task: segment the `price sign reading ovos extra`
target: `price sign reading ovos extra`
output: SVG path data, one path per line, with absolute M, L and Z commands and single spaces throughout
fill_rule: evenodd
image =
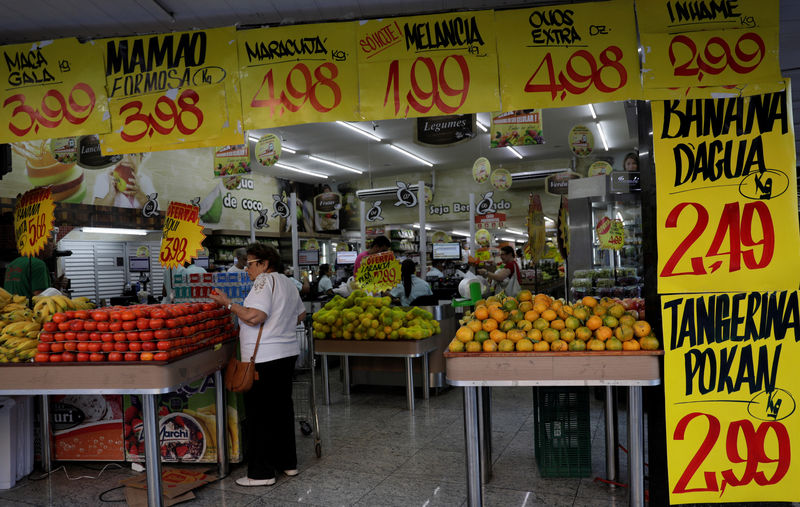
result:
M 800 242 L 798 230 L 794 138 L 786 86 L 782 91 L 748 97 L 694 100 L 652 101 L 656 174 L 658 241 L 658 292 L 664 293 L 717 290 L 771 290 L 796 288 L 800 282 L 800 272 L 796 265 Z
M 498 30 L 497 43 L 500 66 L 500 79 L 503 107 L 504 111 L 534 107 L 559 107 L 618 100 L 641 98 L 636 32 L 632 0 L 615 0 L 610 2 L 561 5 L 502 11 L 495 13 Z
M 341 120 L 358 120 L 358 72 L 355 35 L 356 23 L 315 24 L 266 28 L 242 31 L 238 35 L 238 45 L 242 102 L 245 130 L 275 126 Z
M 396 261 L 392 252 L 383 252 L 381 253 L 368 256 L 363 259 L 355 276 L 357 282 L 362 289 L 371 292 L 376 293 L 388 290 L 398 285 L 401 281 L 401 271 L 399 262 Z
M 199 223 L 199 207 L 177 202 L 170 202 L 165 219 L 159 257 L 161 265 L 165 268 L 176 268 L 182 266 L 197 257 L 197 252 L 202 249 L 202 241 L 206 238 Z
M 800 378 L 795 374 L 800 355 L 800 293 L 796 291 L 683 294 L 662 297 L 662 318 L 665 340 L 665 409 L 670 504 L 718 502 L 779 501 L 799 501 L 800 493 L 797 484 L 800 477 L 800 438 L 797 431 L 800 421 L 797 403 L 800 398 Z
M 367 118 L 397 118 L 461 114 L 500 109 L 497 75 L 497 55 L 493 41 L 495 37 L 494 13 L 490 11 L 473 12 L 409 17 L 367 21 L 359 25 L 357 34 L 359 75 L 371 77 L 359 81 L 361 116 Z
M 18 199 L 14 209 L 14 226 L 17 249 L 21 256 L 35 256 L 47 244 L 54 221 L 54 207 L 50 187 L 40 187 L 28 191 Z
M 100 47 L 92 43 L 81 44 L 75 38 L 5 46 L 0 47 L 0 85 L 0 143 L 74 136 L 85 134 L 103 133 L 111 130 L 107 116 L 107 101 L 102 70 L 102 53 Z

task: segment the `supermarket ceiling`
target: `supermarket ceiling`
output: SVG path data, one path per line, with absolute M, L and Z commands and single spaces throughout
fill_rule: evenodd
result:
M 249 27 L 376 18 L 457 10 L 520 8 L 536 4 L 573 3 L 555 0 L 539 0 L 524 2 L 509 0 L 117 0 L 30 0 L 24 1 L 0 0 L 0 44 L 25 42 L 71 36 L 95 38 L 235 25 Z M 399 120 L 355 123 L 358 127 L 380 138 L 378 142 L 335 123 L 301 125 L 269 130 L 282 138 L 285 145 L 296 150 L 295 154 L 284 153 L 283 161 L 294 167 L 327 175 L 339 182 L 373 176 L 428 172 L 431 168 L 391 148 L 390 143 L 403 148 L 434 164 L 436 171 L 470 166 L 477 157 L 486 156 L 495 167 L 501 165 L 512 171 L 536 169 L 537 161 L 570 158 L 566 141 L 569 129 L 579 123 L 593 124 L 588 106 L 579 107 L 545 110 L 543 114 L 544 145 L 517 148 L 523 159 L 506 149 L 489 149 L 489 133 L 481 133 L 470 141 L 448 148 L 424 147 L 413 143 L 416 120 Z M 780 2 L 780 56 L 783 75 L 793 79 L 795 130 L 800 126 L 800 92 L 796 84 L 800 77 L 800 1 L 784 0 Z M 634 148 L 636 130 L 623 103 L 595 104 L 597 117 L 606 132 L 610 152 L 604 153 L 595 130 L 599 154 L 619 159 Z M 304 182 L 321 182 L 313 176 L 272 167 L 269 171 L 277 176 Z M 329 160 L 363 171 L 362 175 L 310 159 L 309 155 Z M 478 121 L 488 126 L 489 113 L 478 114 Z

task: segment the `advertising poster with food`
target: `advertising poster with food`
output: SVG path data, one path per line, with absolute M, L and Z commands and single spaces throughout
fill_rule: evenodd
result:
M 314 197 L 314 215 L 315 230 L 321 232 L 334 231 L 338 231 L 340 227 L 339 212 L 342 206 L 342 195 L 332 191 L 330 187 L 325 185 L 322 193 Z
M 222 177 L 246 174 L 251 173 L 249 144 L 242 144 L 240 145 L 228 145 L 214 149 L 213 171 L 214 177 Z
M 125 461 L 123 422 L 122 395 L 57 395 L 49 397 L 55 455 L 55 460 L 98 461 Z
M 533 145 L 544 144 L 541 113 L 542 109 L 527 109 L 501 113 L 493 113 L 491 117 L 490 138 L 490 148 L 496 148 L 510 146 Z
M 594 144 L 594 137 L 592 131 L 584 125 L 577 125 L 571 129 L 568 135 L 568 143 L 571 150 L 574 155 L 580 158 L 583 158 L 589 156 L 593 150 Z

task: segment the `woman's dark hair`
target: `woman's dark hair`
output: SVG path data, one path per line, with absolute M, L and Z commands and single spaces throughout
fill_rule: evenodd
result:
M 412 277 L 416 270 L 416 266 L 413 260 L 407 259 L 402 262 L 401 267 L 401 277 L 405 292 L 406 298 L 410 297 L 412 286 Z
M 513 256 L 511 257 L 515 257 L 515 253 L 513 248 L 511 246 L 505 245 L 500 248 L 501 252 Z
M 378 236 L 372 240 L 371 247 L 380 247 L 387 248 L 387 249 L 391 247 L 391 243 L 389 239 L 387 237 L 383 236 Z
M 252 256 L 261 261 L 268 261 L 269 270 L 270 269 L 277 272 L 283 272 L 283 263 L 277 250 L 272 246 L 259 243 L 252 243 L 247 246 L 246 252 L 248 256 Z
M 327 264 L 321 264 L 319 267 L 319 275 L 321 276 L 329 274 L 330 270 L 330 264 L 325 263 Z
M 628 159 L 630 159 L 634 160 L 637 165 L 637 169 L 639 165 L 639 155 L 633 152 L 631 152 L 627 154 L 623 160 L 623 169 L 625 169 L 625 163 L 626 163 Z

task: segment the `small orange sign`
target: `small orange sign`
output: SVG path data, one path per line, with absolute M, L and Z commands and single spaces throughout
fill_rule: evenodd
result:
M 165 268 L 176 268 L 198 257 L 197 252 L 202 250 L 202 242 L 205 237 L 199 224 L 199 207 L 177 202 L 170 202 L 168 208 L 163 228 L 163 234 L 159 257 L 161 265 Z
M 14 209 L 14 226 L 17 249 L 22 256 L 35 256 L 47 243 L 49 235 L 53 228 L 54 218 L 54 207 L 50 187 L 40 187 L 28 191 L 19 198 Z

